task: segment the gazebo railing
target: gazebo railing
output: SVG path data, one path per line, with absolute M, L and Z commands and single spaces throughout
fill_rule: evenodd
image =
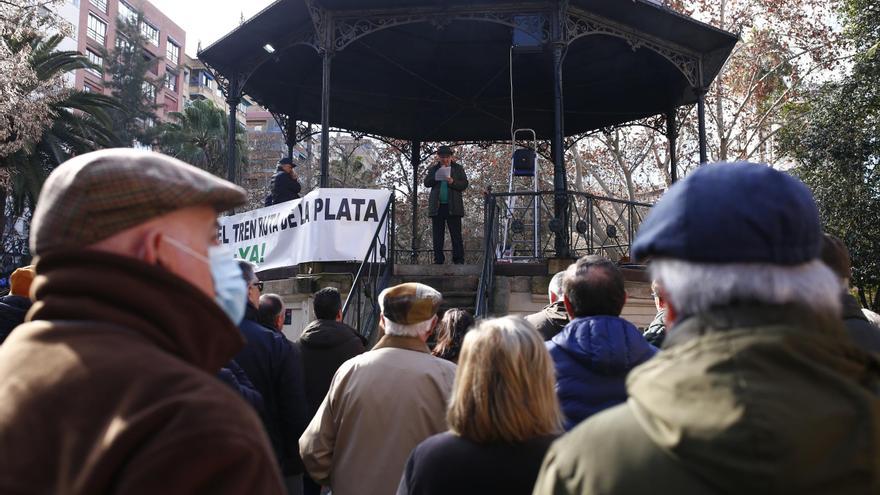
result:
M 493 242 L 498 262 L 537 261 L 556 256 L 555 233 L 568 230 L 566 238 L 570 255 L 576 257 L 592 254 L 602 255 L 614 261 L 629 261 L 631 245 L 638 228 L 650 209 L 650 204 L 600 196 L 574 191 L 565 192 L 568 207 L 562 223 L 555 219 L 553 212 L 556 192 L 538 192 L 492 193 L 496 200 L 495 216 L 493 227 L 498 230 L 492 238 L 486 235 L 486 240 Z M 534 228 L 534 202 L 538 203 L 538 229 Z M 518 197 L 518 201 L 510 201 L 514 197 Z
M 347 296 L 342 309 L 343 321 L 354 328 L 369 342 L 378 325 L 378 319 L 380 311 L 378 301 L 379 293 L 387 287 L 393 272 L 395 252 L 394 245 L 395 234 L 394 207 L 394 195 L 392 194 L 388 204 L 383 212 L 367 252 L 353 280 L 351 289 Z

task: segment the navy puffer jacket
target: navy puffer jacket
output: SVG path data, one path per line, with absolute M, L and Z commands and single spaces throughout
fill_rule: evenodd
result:
M 574 319 L 565 328 L 546 343 L 555 365 L 557 378 L 556 389 L 565 418 L 565 429 L 569 430 L 588 417 L 602 410 L 624 402 L 627 397 L 625 379 L 630 370 L 648 360 L 656 353 L 657 349 L 650 345 L 635 326 L 622 318 L 610 316 L 594 316 Z

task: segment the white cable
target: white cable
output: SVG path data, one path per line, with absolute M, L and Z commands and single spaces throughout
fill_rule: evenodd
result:
M 513 69 L 512 66 L 512 56 L 513 44 L 509 49 L 509 78 L 510 94 L 511 116 L 511 127 L 510 129 L 512 142 L 515 146 L 515 122 L 514 99 Z

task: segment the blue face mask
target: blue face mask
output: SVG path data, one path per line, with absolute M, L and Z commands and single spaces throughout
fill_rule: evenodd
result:
M 201 261 L 209 265 L 214 285 L 216 303 L 227 315 L 234 324 L 238 325 L 244 317 L 247 301 L 247 284 L 244 279 L 241 269 L 233 257 L 231 250 L 223 246 L 210 246 L 207 258 L 193 250 L 188 246 L 168 236 L 163 238 L 171 244 Z

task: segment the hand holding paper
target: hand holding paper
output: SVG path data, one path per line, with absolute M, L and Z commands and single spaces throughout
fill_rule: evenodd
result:
M 447 181 L 447 183 L 451 173 L 451 167 L 446 167 L 440 166 L 437 170 L 435 174 L 435 180 L 440 181 Z

